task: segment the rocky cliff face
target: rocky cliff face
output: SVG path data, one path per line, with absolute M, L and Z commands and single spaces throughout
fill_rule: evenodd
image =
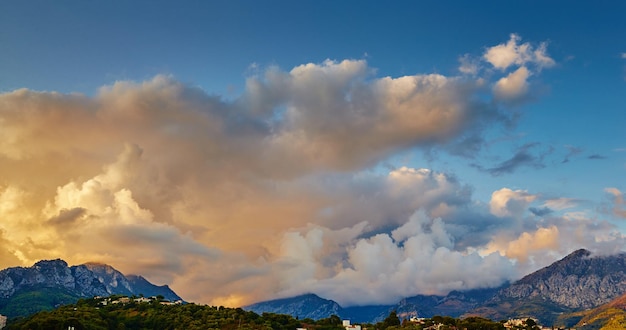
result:
M 18 291 L 24 288 L 33 287 L 50 287 L 63 288 L 69 290 L 74 290 L 76 286 L 76 281 L 72 273 L 72 271 L 64 261 L 58 259 L 49 261 L 39 261 L 32 267 L 25 268 L 21 267 L 10 268 L 0 271 L 0 298 L 9 298 Z
M 323 299 L 313 295 L 309 295 L 260 303 L 245 308 L 259 313 L 264 312 L 284 313 L 300 317 L 323 318 L 334 314 L 360 322 L 376 322 L 386 318 L 390 311 L 396 311 L 399 317 L 408 318 L 413 316 L 430 317 L 436 315 L 459 316 L 480 315 L 496 320 L 512 317 L 534 317 L 540 319 L 545 325 L 551 325 L 561 313 L 567 313 L 595 307 L 608 302 L 626 292 L 626 253 L 609 256 L 595 256 L 586 250 L 577 250 L 566 257 L 513 283 L 497 288 L 468 290 L 462 292 L 454 291 L 445 296 L 432 296 L 420 295 L 403 299 L 397 305 L 381 306 L 356 306 L 343 308 L 331 300 Z M 310 310 L 318 307 L 315 313 Z
M 112 294 L 133 295 L 143 294 L 150 297 L 155 292 L 170 300 L 180 300 L 179 296 L 166 286 L 156 286 L 144 279 L 136 280 L 136 276 L 132 276 L 132 281 L 109 265 L 91 263 L 69 267 L 65 261 L 58 259 L 37 262 L 33 267 L 18 267 L 5 269 L 0 272 L 0 299 L 5 302 L 18 293 L 47 288 L 58 289 L 70 295 L 78 297 L 108 296 Z
M 105 264 L 95 263 L 87 263 L 76 267 L 84 267 L 95 275 L 99 282 L 103 283 L 105 285 L 107 292 L 113 293 L 114 292 L 118 294 L 132 295 L 135 291 L 125 275 L 110 266 Z
M 548 300 L 556 304 L 575 309 L 585 309 L 595 307 L 608 302 L 626 292 L 626 254 L 621 254 L 610 256 L 592 256 L 588 250 L 577 250 L 561 260 L 545 268 L 526 276 L 512 285 L 502 290 L 497 294 L 496 299 L 504 300 L 510 298 L 519 299 L 540 297 Z
M 539 270 L 502 289 L 493 297 L 477 308 L 470 311 L 465 315 L 478 315 L 494 319 L 501 319 L 515 317 L 536 317 L 545 325 L 553 325 L 560 314 L 578 311 L 595 307 L 613 300 L 626 292 L 626 253 L 608 256 L 594 256 L 589 251 L 581 249 L 574 252 L 549 266 Z

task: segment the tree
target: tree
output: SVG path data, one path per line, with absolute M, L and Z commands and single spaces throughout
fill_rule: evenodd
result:
M 390 327 L 396 326 L 400 326 L 401 324 L 401 322 L 397 315 L 396 311 L 394 309 L 389 315 L 383 322 L 383 329 L 386 329 Z
M 525 327 L 525 329 L 532 330 L 539 329 L 538 325 L 537 325 L 536 321 L 530 318 L 529 318 L 524 321 Z

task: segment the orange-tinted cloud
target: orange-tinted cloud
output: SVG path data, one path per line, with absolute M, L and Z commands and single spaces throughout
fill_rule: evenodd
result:
M 4 248 L 0 256 L 0 266 L 29 265 L 40 259 L 62 257 L 71 264 L 93 261 L 106 262 L 126 273 L 139 273 L 158 283 L 168 283 L 187 300 L 209 303 L 242 304 L 271 297 L 314 291 L 335 299 L 346 290 L 363 290 L 361 297 L 369 302 L 390 301 L 406 293 L 434 292 L 499 284 L 517 274 L 509 259 L 497 253 L 478 255 L 492 234 L 503 232 L 517 238 L 528 228 L 521 225 L 525 209 L 537 197 L 519 190 L 497 190 L 489 206 L 471 199 L 471 189 L 452 175 L 422 168 L 399 167 L 383 173 L 369 169 L 400 151 L 420 147 L 448 146 L 469 135 L 480 136 L 485 125 L 498 125 L 508 114 L 476 96 L 484 82 L 468 78 L 443 76 L 436 74 L 377 78 L 364 60 L 300 65 L 287 72 L 273 67 L 262 76 L 248 78 L 246 92 L 231 102 L 161 75 L 143 83 L 121 82 L 103 88 L 93 97 L 21 90 L 0 95 L 0 240 Z M 610 226 L 596 230 L 597 236 L 610 233 Z M 516 218 L 518 222 L 502 221 L 502 217 Z

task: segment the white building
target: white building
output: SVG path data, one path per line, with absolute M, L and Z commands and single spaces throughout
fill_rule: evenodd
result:
M 350 320 L 343 320 L 342 324 L 346 330 L 361 330 L 361 326 L 359 325 L 351 325 Z

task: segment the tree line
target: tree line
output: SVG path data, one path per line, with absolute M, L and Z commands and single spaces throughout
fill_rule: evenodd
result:
M 295 318 L 289 315 L 270 313 L 258 314 L 238 308 L 229 308 L 221 306 L 209 306 L 190 303 L 181 305 L 163 305 L 161 299 L 156 299 L 150 302 L 137 302 L 132 299 L 127 303 L 102 305 L 104 299 L 81 299 L 77 303 L 60 307 L 52 311 L 43 311 L 27 317 L 11 320 L 5 329 L 40 330 L 75 330 L 92 329 L 96 330 L 151 329 L 159 330 L 194 329 L 253 330 L 294 330 L 298 328 L 305 328 L 311 330 L 345 330 L 339 317 L 335 315 L 319 320 Z M 450 329 L 475 330 L 473 329 L 504 330 L 503 322 L 493 322 L 487 319 L 475 317 L 462 319 L 438 316 L 418 322 L 401 321 L 394 311 L 383 321 L 373 324 L 361 324 L 362 329 L 379 330 L 422 330 L 440 323 L 439 330 Z

